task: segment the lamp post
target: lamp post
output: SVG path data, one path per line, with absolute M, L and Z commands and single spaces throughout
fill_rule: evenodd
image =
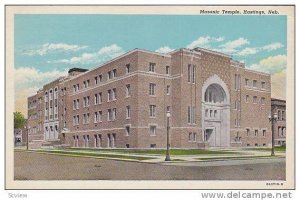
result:
M 276 114 L 278 113 L 274 113 L 273 115 L 271 114 L 268 116 L 269 120 L 270 123 L 271 121 L 272 129 L 272 145 L 271 152 L 271 156 L 275 156 L 274 145 L 275 142 L 274 137 L 274 132 L 275 134 L 274 127 L 274 123 L 276 123 L 278 115 Z
M 169 119 L 171 115 L 170 111 L 167 111 L 166 115 L 167 119 L 167 148 L 165 161 L 171 161 L 170 155 L 170 151 L 169 136 L 169 130 L 170 128 L 169 123 Z
M 30 149 L 29 148 L 29 132 L 30 126 L 25 125 L 24 127 L 26 131 L 26 150 Z

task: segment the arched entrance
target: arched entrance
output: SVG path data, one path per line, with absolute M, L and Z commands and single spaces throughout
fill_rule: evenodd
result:
M 208 143 L 210 147 L 211 146 L 226 147 L 230 146 L 230 97 L 228 89 L 225 83 L 216 75 L 215 75 L 206 80 L 202 88 L 202 121 L 203 137 L 203 141 Z

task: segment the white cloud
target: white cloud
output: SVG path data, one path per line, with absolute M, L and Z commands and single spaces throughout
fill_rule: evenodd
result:
M 60 52 L 65 51 L 79 51 L 79 50 L 87 48 L 87 46 L 71 45 L 63 43 L 46 43 L 36 48 L 23 51 L 23 54 L 31 56 L 35 55 L 39 55 L 42 56 L 47 54 L 48 53 L 56 51 Z
M 217 37 L 219 38 L 207 36 L 205 37 L 202 36 L 200 37 L 196 40 L 192 42 L 188 45 L 187 44 L 187 48 L 192 49 L 198 47 L 205 47 L 211 43 L 221 42 L 225 39 L 222 37 Z
M 163 47 L 158 48 L 160 49 L 155 50 L 155 52 L 162 53 L 168 53 L 174 50 L 175 49 L 171 49 L 171 48 L 167 46 L 163 46 Z
M 272 43 L 268 45 L 263 46 L 261 49 L 269 51 L 272 51 L 283 47 L 283 45 L 281 43 L 277 42 L 276 43 Z
M 272 74 L 280 72 L 286 69 L 287 63 L 287 59 L 286 55 L 278 55 L 274 56 L 271 56 L 261 60 L 259 63 L 251 65 L 249 68 L 255 70 L 265 72 Z
M 248 47 L 244 49 L 243 50 L 236 53 L 236 55 L 241 56 L 253 55 L 259 52 L 259 49 L 257 48 L 250 48 Z
M 246 39 L 241 37 L 235 40 L 226 42 L 226 43 L 219 46 L 220 48 L 221 46 L 220 51 L 224 53 L 233 54 L 237 52 L 237 49 L 245 45 L 246 45 L 251 43 Z
M 272 98 L 286 99 L 286 70 L 283 70 L 283 71 L 276 73 L 271 76 L 271 82 L 272 86 L 271 91 L 272 89 L 271 94 Z
M 67 70 L 60 71 L 55 69 L 50 71 L 44 72 L 41 71 L 33 67 L 21 67 L 14 70 L 14 74 L 15 94 L 15 110 L 21 112 L 25 114 L 26 117 L 27 113 L 27 97 L 36 93 L 37 90 L 45 84 L 61 76 L 66 75 L 67 75 Z
M 98 51 L 94 53 L 84 53 L 77 57 L 73 57 L 69 59 L 65 59 L 50 61 L 47 62 L 49 63 L 57 63 L 76 64 L 87 64 L 100 63 L 116 57 L 120 55 L 125 53 L 123 49 L 117 45 L 115 44 L 111 44 L 113 45 L 103 47 Z

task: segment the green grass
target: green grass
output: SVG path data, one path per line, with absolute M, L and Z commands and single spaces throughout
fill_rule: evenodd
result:
M 99 153 L 95 154 L 87 152 L 81 152 L 67 151 L 47 150 L 37 150 L 32 152 L 42 153 L 51 154 L 71 156 L 87 156 L 97 158 L 112 158 L 121 159 L 138 160 L 145 160 L 154 159 L 150 157 L 134 156 L 120 155 L 110 154 L 101 154 Z
M 202 158 L 196 158 L 199 160 L 225 160 L 234 159 L 238 159 L 253 158 L 269 158 L 273 156 L 240 156 L 238 157 L 218 157 Z
M 271 151 L 271 148 L 248 148 L 244 150 L 250 150 L 265 151 Z M 274 150 L 280 152 L 285 152 L 286 151 L 286 147 L 285 146 L 281 146 L 279 147 L 275 147 Z
M 97 152 L 102 153 L 100 152 L 107 153 L 116 153 L 135 154 L 140 154 L 159 155 L 164 155 L 166 154 L 166 150 L 160 149 L 149 149 L 145 150 L 141 149 L 108 149 L 84 149 L 78 148 L 80 149 L 67 148 L 69 149 L 62 149 L 68 151 L 73 151 L 73 150 L 77 151 L 86 152 Z M 236 154 L 236 152 L 224 151 L 209 150 L 197 149 L 171 149 L 170 152 L 171 155 L 204 155 L 209 154 L 207 155 L 218 154 Z

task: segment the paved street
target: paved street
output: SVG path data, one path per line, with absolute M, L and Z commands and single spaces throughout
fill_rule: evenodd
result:
M 285 158 L 272 159 L 268 161 L 265 159 L 256 159 L 249 161 L 221 161 L 205 162 L 175 163 L 164 164 L 160 163 L 145 163 L 139 162 L 121 161 L 102 159 L 62 156 L 23 152 L 15 152 L 15 179 L 18 180 L 285 180 Z

